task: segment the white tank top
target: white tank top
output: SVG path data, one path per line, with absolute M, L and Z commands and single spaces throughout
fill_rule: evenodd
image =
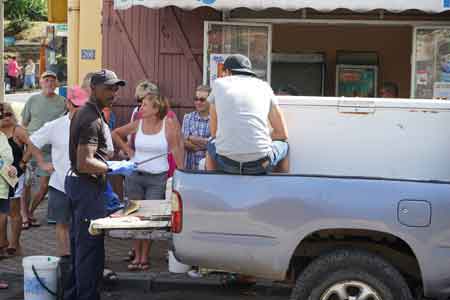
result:
M 165 129 L 165 120 L 164 118 L 161 132 L 154 134 L 144 134 L 142 130 L 142 120 L 139 121 L 138 130 L 136 134 L 135 141 L 135 154 L 132 160 L 134 162 L 139 162 L 159 155 L 168 153 L 168 143 L 166 138 Z M 167 156 L 163 156 L 138 166 L 138 170 L 141 171 L 156 174 L 167 172 L 169 168 L 168 160 Z

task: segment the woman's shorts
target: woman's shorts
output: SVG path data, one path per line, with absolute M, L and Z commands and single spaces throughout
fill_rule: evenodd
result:
M 10 212 L 10 199 L 0 199 L 0 213 L 7 214 Z
M 148 172 L 135 171 L 130 177 L 126 177 L 125 184 L 125 188 L 126 196 L 131 200 L 160 200 L 165 199 L 165 193 L 167 178 L 167 171 L 159 174 L 146 173 Z

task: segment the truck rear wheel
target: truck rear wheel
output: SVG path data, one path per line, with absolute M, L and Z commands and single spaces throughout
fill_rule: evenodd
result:
M 393 266 L 377 255 L 368 252 L 356 250 L 339 250 L 332 253 L 321 256 L 312 262 L 300 275 L 297 280 L 291 296 L 291 300 L 412 300 L 411 292 L 403 277 Z

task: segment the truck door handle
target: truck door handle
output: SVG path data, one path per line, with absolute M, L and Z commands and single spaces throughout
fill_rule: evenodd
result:
M 371 114 L 375 113 L 376 109 L 375 103 L 374 101 L 358 100 L 339 100 L 338 105 L 338 111 L 339 113 L 348 114 Z

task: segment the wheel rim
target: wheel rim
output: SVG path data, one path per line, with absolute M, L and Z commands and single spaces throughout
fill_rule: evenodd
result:
M 320 300 L 383 300 L 376 291 L 372 287 L 365 283 L 360 281 L 346 281 L 344 282 L 340 282 L 333 285 L 324 292 L 320 298 Z

